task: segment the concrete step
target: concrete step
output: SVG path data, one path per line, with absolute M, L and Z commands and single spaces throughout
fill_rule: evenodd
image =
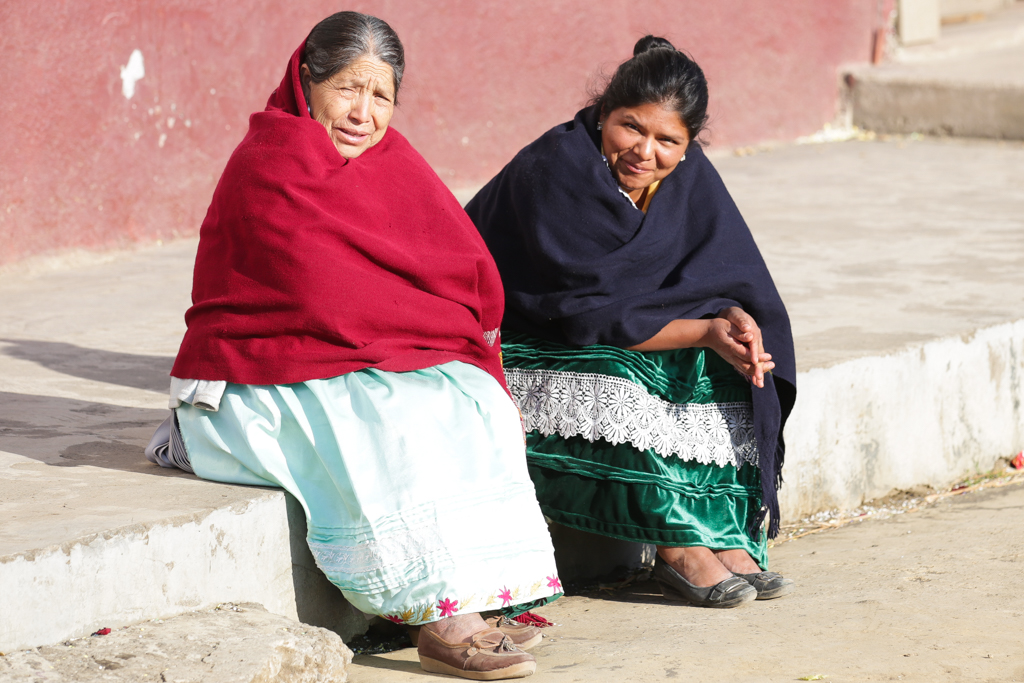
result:
M 991 14 L 983 21 L 944 27 L 941 39 L 935 44 L 899 49 L 891 62 L 875 67 L 859 67 L 851 70 L 846 77 L 853 124 L 863 129 L 892 134 L 918 133 L 936 135 L 1024 140 L 1024 3 L 1018 2 L 1008 8 Z
M 848 509 L 895 490 L 926 484 L 940 487 L 1024 446 L 1024 188 L 1024 143 L 955 140 L 893 140 L 784 147 L 743 157 L 715 157 L 715 163 L 750 225 L 791 313 L 797 349 L 800 395 L 785 436 L 789 447 L 782 498 L 784 520 L 835 507 Z M 0 586 L 0 651 L 6 652 L 87 635 L 102 626 L 163 618 L 228 602 L 257 602 L 273 613 L 333 630 L 348 639 L 366 625 L 316 570 L 304 542 L 303 516 L 281 491 L 215 484 L 146 463 L 141 450 L 166 413 L 167 374 L 183 332 L 196 242 L 184 241 L 127 252 L 69 257 L 64 263 L 27 263 L 0 276 Z M 566 576 L 583 573 L 595 560 L 577 555 L 585 543 L 562 537 L 558 553 Z M 600 546 L 604 562 L 640 561 L 642 548 Z
M 13 588 L 0 594 L 0 652 L 82 637 L 104 626 L 170 617 L 188 610 L 205 609 L 226 601 L 257 603 L 276 615 L 330 629 L 346 639 L 365 631 L 368 623 L 319 571 L 305 541 L 305 516 L 299 503 L 280 490 L 225 486 L 201 481 L 180 471 L 157 470 L 137 458 L 160 411 L 50 397 L 22 396 L 0 391 L 0 428 L 5 442 L 0 457 L 3 493 L 0 497 L 0 579 Z M 48 458 L 30 446 L 36 444 L 59 448 Z M 29 447 L 17 447 L 18 438 L 35 440 Z

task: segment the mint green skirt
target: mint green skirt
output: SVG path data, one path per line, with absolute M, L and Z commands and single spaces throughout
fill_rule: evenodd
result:
M 320 568 L 357 609 L 400 623 L 421 624 L 454 615 L 526 605 L 562 594 L 549 534 L 527 471 L 521 422 L 515 406 L 495 379 L 478 368 L 457 361 L 417 371 L 397 373 L 368 369 L 333 378 L 286 385 L 261 386 L 228 384 L 217 413 L 185 404 L 175 410 L 191 466 L 199 477 L 222 482 L 282 487 L 296 497 L 306 511 L 309 546 Z
M 688 349 L 660 352 L 635 352 L 603 345 L 575 348 L 502 331 L 506 380 L 519 406 L 527 431 L 527 462 L 544 515 L 569 527 L 616 538 L 667 546 L 700 546 L 716 549 L 745 549 L 762 568 L 767 568 L 766 538 L 762 530 L 749 530 L 762 504 L 750 388 L 748 381 L 710 349 Z

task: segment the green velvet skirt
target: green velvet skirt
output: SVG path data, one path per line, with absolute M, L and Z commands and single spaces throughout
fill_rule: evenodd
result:
M 766 539 L 761 529 L 752 536 L 748 530 L 762 504 L 749 382 L 710 349 L 687 349 L 659 352 L 635 352 L 603 345 L 574 348 L 503 330 L 502 343 L 507 383 L 521 410 L 526 430 L 528 468 L 544 514 L 558 524 L 611 537 L 666 546 L 702 546 L 714 549 L 744 548 L 762 568 L 767 568 Z

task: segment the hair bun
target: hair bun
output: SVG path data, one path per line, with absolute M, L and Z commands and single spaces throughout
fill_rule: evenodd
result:
M 634 57 L 650 50 L 662 48 L 666 49 L 677 50 L 667 39 L 650 35 L 646 35 L 635 43 L 633 54 Z

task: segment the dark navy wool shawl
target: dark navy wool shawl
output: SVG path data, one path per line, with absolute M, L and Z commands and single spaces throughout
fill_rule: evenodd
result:
M 784 455 L 782 429 L 794 403 L 796 374 L 792 336 L 787 312 L 749 230 L 719 176 L 697 143 L 691 143 L 684 159 L 660 185 L 645 215 L 621 194 L 601 154 L 596 107 L 581 110 L 573 120 L 552 129 L 522 150 L 465 208 L 493 254 L 504 282 L 506 302 L 502 327 L 576 347 L 596 344 L 629 347 L 651 338 L 673 319 L 694 319 L 715 315 L 725 308 L 736 305 L 752 315 L 762 329 L 765 349 L 776 363 L 774 375 L 766 375 L 764 389 L 752 388 L 755 430 L 760 456 L 763 508 L 753 527 L 758 527 L 770 511 L 769 537 L 776 536 L 779 526 L 778 492 Z

